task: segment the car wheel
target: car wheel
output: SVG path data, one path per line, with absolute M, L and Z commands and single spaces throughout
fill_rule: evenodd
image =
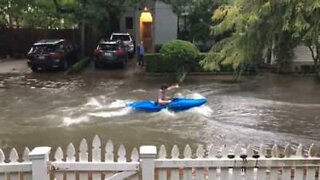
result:
M 126 59 L 122 60 L 121 65 L 120 63 L 121 68 L 125 68 L 127 64 Z
M 31 70 L 34 72 L 38 72 L 40 70 L 36 67 L 31 67 Z
M 131 60 L 134 56 L 134 54 L 133 53 L 129 53 L 129 57 Z
M 67 70 L 69 65 L 68 66 L 68 62 L 66 61 L 62 61 L 61 68 L 61 70 Z
M 96 62 L 94 64 L 94 68 L 97 69 L 101 69 L 101 64 L 100 64 Z

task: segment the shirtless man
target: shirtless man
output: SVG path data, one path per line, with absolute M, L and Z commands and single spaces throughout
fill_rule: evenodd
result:
M 164 84 L 162 85 L 161 86 L 158 93 L 158 104 L 163 105 L 165 105 L 171 102 L 171 99 L 167 99 L 166 96 L 166 91 L 168 90 L 175 89 L 179 88 L 179 85 L 178 84 L 170 86 L 168 86 Z

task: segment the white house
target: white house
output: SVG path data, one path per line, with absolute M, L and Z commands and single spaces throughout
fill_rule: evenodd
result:
M 141 41 L 143 41 L 147 52 L 153 52 L 159 47 L 166 42 L 177 38 L 178 26 L 177 28 L 178 18 L 173 12 L 171 5 L 169 5 L 159 1 L 150 0 L 146 0 L 144 8 L 138 8 L 128 11 L 120 20 L 120 32 L 127 32 L 134 36 L 137 45 Z

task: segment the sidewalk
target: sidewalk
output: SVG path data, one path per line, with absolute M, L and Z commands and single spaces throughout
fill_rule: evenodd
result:
M 21 74 L 30 73 L 31 71 L 28 67 L 26 61 L 27 63 L 26 59 L 0 59 L 0 74 Z

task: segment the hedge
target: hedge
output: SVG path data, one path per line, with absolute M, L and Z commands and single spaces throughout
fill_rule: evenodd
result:
M 177 67 L 180 63 L 176 60 L 174 59 L 170 61 L 166 60 L 165 60 L 164 56 L 159 53 L 155 53 L 153 54 L 146 54 L 145 57 L 146 68 L 146 72 L 155 73 L 176 73 L 177 71 Z M 200 54 L 197 58 L 187 62 L 189 66 L 190 67 L 189 72 L 204 72 L 204 69 L 200 66 L 199 61 L 204 58 L 205 54 Z
M 74 73 L 79 72 L 85 69 L 90 63 L 90 58 L 88 57 L 83 57 L 81 60 L 71 66 L 66 72 L 66 74 Z
M 177 69 L 176 65 L 178 63 L 174 60 L 169 61 L 165 60 L 163 56 L 159 53 L 155 53 L 151 54 L 146 54 L 145 57 L 146 68 L 146 72 L 151 73 L 177 73 Z M 190 67 L 189 72 L 210 72 L 208 71 L 203 69 L 199 63 L 202 59 L 204 59 L 207 53 L 200 53 L 199 56 L 191 61 L 188 61 Z M 222 73 L 232 73 L 234 72 L 232 66 L 233 65 L 225 65 L 221 67 L 219 72 L 216 72 L 217 74 Z M 243 73 L 253 75 L 251 74 L 256 74 L 256 68 L 254 65 L 248 64 L 245 68 Z

